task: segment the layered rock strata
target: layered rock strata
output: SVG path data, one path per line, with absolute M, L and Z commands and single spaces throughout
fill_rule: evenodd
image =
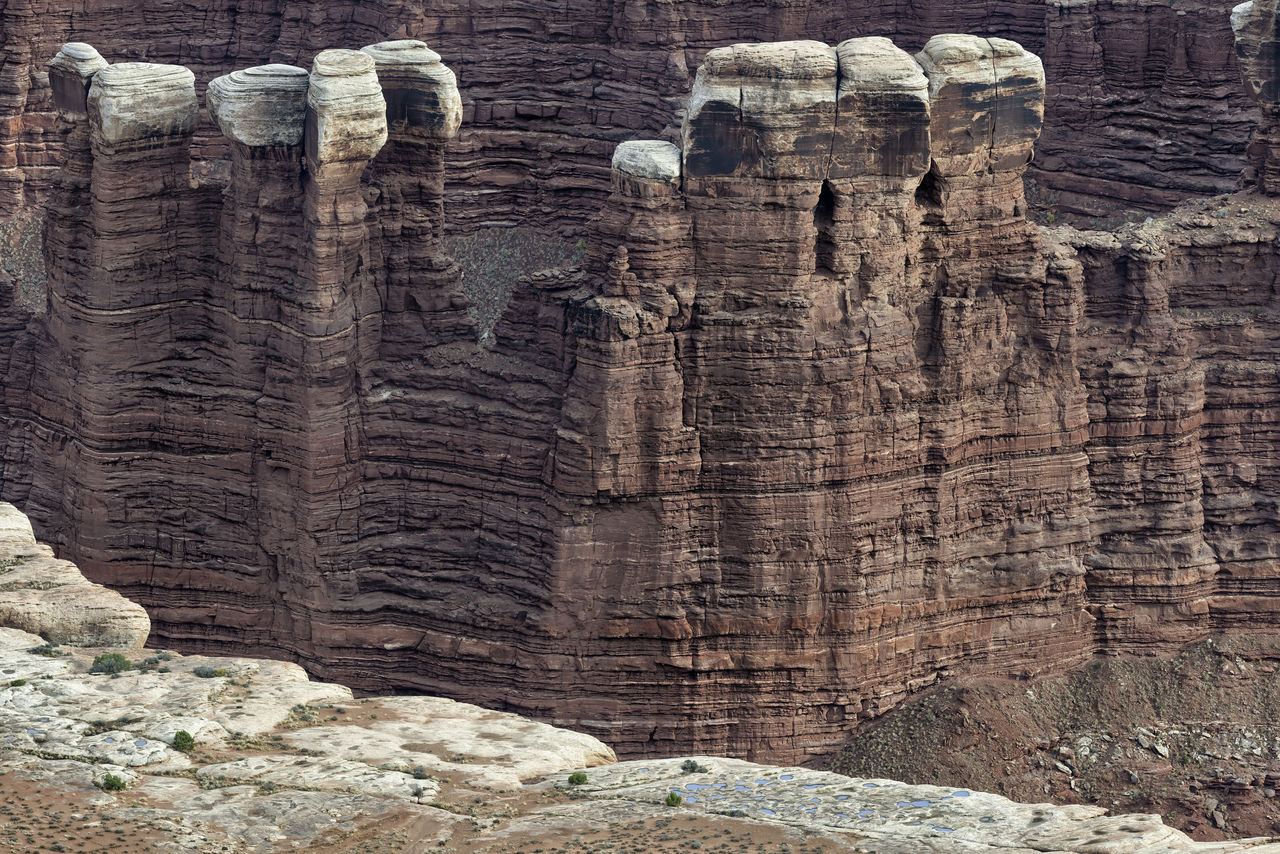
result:
M 65 41 L 89 41 L 116 57 L 187 65 L 202 83 L 241 67 L 273 61 L 308 66 L 318 50 L 391 38 L 424 38 L 453 59 L 467 85 L 466 128 L 452 151 L 451 203 L 459 228 L 526 221 L 584 227 L 609 192 L 609 155 L 620 140 L 679 130 L 669 119 L 682 107 L 694 73 L 708 50 L 736 42 L 889 35 L 915 51 L 935 32 L 968 32 L 1012 38 L 1044 56 L 1050 71 L 1046 130 L 1035 174 L 1048 201 L 1088 214 L 1107 214 L 1117 206 L 1164 207 L 1190 195 L 1233 190 L 1255 117 L 1239 87 L 1230 47 L 1229 0 L 1087 0 L 966 0 L 923 4 L 757 0 L 732 4 L 695 0 L 659 4 L 579 0 L 559 6 L 474 0 L 465 4 L 411 3 L 401 0 L 337 0 L 319 11 L 303 0 L 255 0 L 233 4 L 209 0 L 179 8 L 163 0 L 142 0 L 129 6 L 56 0 L 9 0 L 0 11 L 0 47 L 7 59 L 0 77 L 0 215 L 8 216 L 26 200 L 42 198 L 57 167 L 59 151 L 45 62 Z M 197 141 L 198 154 L 217 159 L 222 150 L 213 127 L 206 124 Z
M 81 616 L 65 610 L 49 621 L 55 587 L 0 610 L 0 666 L 10 678 L 0 690 L 0 761 L 10 793 L 22 795 L 18 814 L 31 805 L 47 805 L 51 815 L 36 815 L 20 829 L 53 845 L 89 842 L 103 823 L 143 844 L 201 850 L 285 851 L 318 844 L 350 851 L 411 836 L 417 846 L 486 849 L 578 841 L 606 833 L 611 844 L 627 839 L 637 851 L 669 848 L 670 833 L 646 840 L 648 830 L 676 829 L 695 841 L 716 833 L 744 852 L 769 840 L 800 841 L 820 852 L 847 850 L 852 843 L 889 854 L 959 844 L 972 851 L 1049 850 L 1062 852 L 1108 850 L 1274 854 L 1280 847 L 1260 839 L 1199 845 L 1153 815 L 1109 816 L 1099 807 L 1022 804 L 981 792 L 762 765 L 708 756 L 617 763 L 611 748 L 586 735 L 448 700 L 423 696 L 355 699 L 346 687 L 309 681 L 296 665 L 241 658 L 205 658 L 137 648 L 148 635 L 138 605 L 86 582 L 73 565 L 62 562 L 58 571 L 107 622 L 132 628 L 121 635 L 77 634 Z M 48 548 L 35 542 L 25 516 L 0 502 L 0 568 L 34 560 L 49 568 Z M 112 656 L 130 666 L 111 675 L 93 669 Z M 662 806 L 672 791 L 682 798 L 678 807 Z
M 1081 287 L 1079 266 L 1052 260 L 1022 215 L 1021 176 L 1040 126 L 1043 80 L 1038 60 L 1011 42 L 950 35 L 930 40 L 918 61 L 883 39 L 740 46 L 711 52 L 695 87 L 680 149 L 662 141 L 621 145 L 614 158 L 614 196 L 597 226 L 583 278 L 543 277 L 518 294 L 488 346 L 477 343 L 453 267 L 440 250 L 444 142 L 459 124 L 454 80 L 425 45 L 400 43 L 319 54 L 304 91 L 302 70 L 272 65 L 214 81 L 208 101 L 232 148 L 231 182 L 222 199 L 180 180 L 194 97 L 181 69 L 125 63 L 96 72 L 85 116 L 65 110 L 91 192 L 86 205 L 70 183 L 53 202 L 68 213 L 51 221 L 52 296 L 32 386 L 40 390 L 14 455 L 45 461 L 12 489 L 89 570 L 148 602 L 159 635 L 189 648 L 283 648 L 320 672 L 376 684 L 430 687 L 555 719 L 589 721 L 633 752 L 671 744 L 716 744 L 758 754 L 796 755 L 831 744 L 845 728 L 954 666 L 1033 669 L 1077 661 L 1091 651 L 1083 575 L 1089 543 L 1085 395 L 1073 365 L 1072 325 Z M 183 493 L 152 491 L 182 470 Z M 133 211 L 106 207 L 115 193 L 135 199 Z M 143 84 L 163 87 L 164 98 L 130 96 Z M 976 115 L 985 129 L 971 135 L 960 118 Z
M 148 605 L 157 635 L 188 650 L 269 650 L 364 687 L 427 690 L 590 729 L 630 753 L 657 754 L 676 744 L 788 759 L 830 750 L 856 721 L 879 714 L 912 691 L 957 671 L 1033 673 L 1073 665 L 1100 650 L 1170 650 L 1217 630 L 1269 631 L 1275 598 L 1266 321 L 1274 267 L 1272 202 L 1250 196 L 1251 230 L 1227 206 L 1108 237 L 1028 225 L 1021 181 L 1042 125 L 1045 82 L 1040 60 L 1010 40 L 945 34 L 912 56 L 883 38 L 743 45 L 712 50 L 697 76 L 679 142 L 631 140 L 613 152 L 611 198 L 594 224 L 582 271 L 538 274 L 521 287 L 491 335 L 478 340 L 456 267 L 442 250 L 445 143 L 460 125 L 456 80 L 427 46 L 404 40 L 318 55 L 311 71 L 270 65 L 215 80 L 206 99 L 232 153 L 227 190 L 186 180 L 195 93 L 183 69 L 130 62 L 98 69 L 87 48 L 71 45 L 55 63 L 69 166 L 50 203 L 50 305 L 5 388 L 31 388 L 10 405 L 5 458 L 5 487 L 87 571 Z M 1242 333 L 1219 315 L 1243 311 L 1256 318 Z
M 1280 65 L 1278 61 L 1277 11 L 1275 2 L 1257 0 L 1240 4 L 1234 8 L 1231 19 L 1239 63 L 1246 90 L 1257 102 L 1262 115 L 1262 120 L 1248 150 L 1251 183 L 1255 183 L 1262 192 L 1272 195 L 1280 193 L 1280 88 Z

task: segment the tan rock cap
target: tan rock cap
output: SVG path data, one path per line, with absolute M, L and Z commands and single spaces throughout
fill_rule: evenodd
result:
M 282 146 L 297 145 L 302 142 L 305 124 L 309 75 L 305 69 L 290 65 L 270 64 L 232 72 L 211 81 L 205 97 L 210 113 L 226 137 L 249 146 Z
M 114 144 L 173 135 L 185 135 L 194 132 L 198 114 L 193 72 L 182 66 L 135 62 L 107 65 L 94 75 L 87 101 L 89 116 L 95 130 L 106 142 Z
M 88 44 L 72 42 L 65 44 L 49 63 L 50 82 L 57 111 L 62 118 L 72 120 L 87 118 L 87 96 L 94 75 L 109 65 L 94 47 Z
M 462 121 L 462 104 L 454 72 L 441 62 L 441 57 L 424 43 L 416 40 L 398 40 L 378 43 L 360 49 L 375 60 L 377 73 L 387 104 L 387 120 L 391 134 L 407 132 L 420 137 L 443 140 L 454 137 Z
M 308 112 L 306 142 L 306 156 L 313 166 L 330 163 L 371 160 L 387 141 L 386 104 L 375 68 L 375 59 L 362 51 L 334 49 L 318 53 L 313 63 L 307 97 Z

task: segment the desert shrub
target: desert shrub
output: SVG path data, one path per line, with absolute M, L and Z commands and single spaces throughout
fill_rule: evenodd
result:
M 669 792 L 665 800 L 666 805 L 674 807 L 682 804 L 683 800 L 682 796 L 673 791 Z
M 104 791 L 124 791 L 127 787 L 125 781 L 119 776 L 112 773 L 106 773 L 99 784 L 100 788 Z
M 27 685 L 27 680 L 19 678 L 20 679 L 14 679 L 9 682 L 9 687 L 19 687 Z
M 184 730 L 178 730 L 174 737 L 172 747 L 180 752 L 186 753 L 190 753 L 194 750 L 196 743 L 194 737 L 188 732 Z
M 423 765 L 415 765 L 412 770 L 412 776 L 416 779 L 422 780 L 430 778 Z
M 66 653 L 59 648 L 58 643 L 47 643 L 42 645 L 28 649 L 28 653 L 44 657 L 52 658 L 61 656 Z
M 132 662 L 120 653 L 104 653 L 95 657 L 90 669 L 90 673 L 116 674 L 132 669 Z
M 575 786 L 587 783 L 587 775 L 583 772 L 575 772 L 569 775 L 568 780 L 569 784 Z
M 192 672 L 196 677 L 203 678 L 208 678 L 223 677 L 227 675 L 226 669 L 222 668 L 216 668 L 206 665 L 201 665 L 194 668 Z

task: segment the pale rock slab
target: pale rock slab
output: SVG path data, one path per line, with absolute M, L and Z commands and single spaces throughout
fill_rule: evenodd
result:
M 672 143 L 658 140 L 634 140 L 620 143 L 615 150 L 611 165 L 611 169 L 630 177 L 674 184 L 678 184 L 681 176 L 681 150 Z
M 360 49 L 374 59 L 378 78 L 387 104 L 387 121 L 392 132 L 408 132 L 426 139 L 447 140 L 455 137 L 462 122 L 462 103 L 454 72 L 442 63 L 440 55 L 418 40 L 397 40 L 378 43 Z
M 196 774 L 201 780 L 218 781 L 234 781 L 259 785 L 270 784 L 282 788 L 299 788 L 326 791 L 356 792 L 369 795 L 427 802 L 439 793 L 439 783 L 428 779 L 415 779 L 411 774 L 395 770 L 381 770 L 362 762 L 337 758 L 281 755 L 262 755 L 201 767 Z
M 782 179 L 811 179 L 825 176 L 836 112 L 838 60 L 835 48 L 812 40 L 760 44 L 743 44 L 711 50 L 699 69 L 689 101 L 684 128 L 684 170 L 689 177 L 730 177 Z
M 302 142 L 305 127 L 309 76 L 305 69 L 283 64 L 271 64 L 232 72 L 211 81 L 206 94 L 206 101 L 212 116 L 226 137 L 248 146 L 295 146 Z
M 0 625 L 37 635 L 52 642 L 84 646 L 116 646 L 136 648 L 144 644 L 150 630 L 150 622 L 144 609 L 105 587 L 89 582 L 72 563 L 53 558 L 52 550 L 36 542 L 27 518 L 12 505 L 0 502 Z
M 326 726 L 301 729 L 285 736 L 287 742 L 325 755 L 343 757 L 358 755 L 376 765 L 393 765 L 408 769 L 420 765 L 431 773 L 463 778 L 471 784 L 506 790 L 518 789 L 525 780 L 545 776 L 552 768 L 591 767 L 616 761 L 613 751 L 595 738 L 504 713 L 489 711 L 443 698 L 423 697 L 394 697 L 374 701 L 391 719 L 367 723 L 361 727 Z
M 194 131 L 198 117 L 198 108 L 194 84 L 194 74 L 183 66 L 136 62 L 127 62 L 106 66 L 94 75 L 87 99 L 88 112 L 97 138 L 111 146 L 131 143 L 159 137 L 188 135 Z
M 996 795 L 961 788 L 906 784 L 885 779 L 863 779 L 807 769 L 765 766 L 734 759 L 701 756 L 692 758 L 703 769 L 691 774 L 682 770 L 682 759 L 630 761 L 588 772 L 588 783 L 574 788 L 594 798 L 660 803 L 673 791 L 683 798 L 682 808 L 799 826 L 811 831 L 830 831 L 857 834 L 860 850 L 899 854 L 923 851 L 954 852 L 1079 852 L 1083 854 L 1154 854 L 1161 852 L 1253 851 L 1257 854 L 1269 854 L 1272 847 L 1257 839 L 1220 843 L 1197 843 L 1152 815 L 1107 816 L 1103 808 L 1083 805 L 1020 804 Z

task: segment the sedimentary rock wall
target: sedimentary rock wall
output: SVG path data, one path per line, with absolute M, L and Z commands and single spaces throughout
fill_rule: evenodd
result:
M 1271 352 L 1265 331 L 1275 275 L 1273 202 L 1145 225 L 1112 237 L 1028 225 L 1021 181 L 1042 126 L 1046 80 L 1038 57 L 1007 39 L 939 35 L 912 56 L 881 37 L 713 49 L 697 74 L 678 139 L 620 144 L 583 271 L 537 275 L 519 290 L 492 335 L 478 338 L 454 265 L 442 250 L 445 146 L 465 113 L 453 75 L 423 43 L 404 40 L 318 54 L 309 70 L 275 63 L 214 79 L 204 97 L 231 159 L 227 186 L 188 177 L 199 103 L 193 73 L 179 66 L 105 61 L 87 44 L 67 44 L 49 69 L 66 163 L 50 194 L 48 313 L 11 341 L 1 485 L 85 571 L 148 605 L 157 637 L 191 650 L 271 651 L 364 687 L 427 690 L 590 729 L 628 753 L 659 753 L 675 745 L 790 758 L 831 749 L 852 726 L 947 673 L 1063 668 L 1103 649 L 1169 650 L 1216 629 L 1266 628 L 1274 611 Z M 1221 313 L 1260 314 L 1245 332 Z
M 1106 213 L 1117 205 L 1160 208 L 1188 196 L 1234 190 L 1255 115 L 1240 90 L 1231 51 L 1227 0 L 995 0 L 931 3 L 891 0 L 794 3 L 770 0 L 737 3 L 574 0 L 563 4 L 381 0 L 316 4 L 299 0 L 252 0 L 231 4 L 209 1 L 177 7 L 167 2 L 8 0 L 0 8 L 0 42 L 6 61 L 0 72 L 0 217 L 42 194 L 58 165 L 59 145 L 45 63 L 65 41 L 88 41 L 116 58 L 184 64 L 201 84 L 236 68 L 273 61 L 307 66 L 320 49 L 405 37 L 424 39 L 452 59 L 464 85 L 466 130 L 451 147 L 450 205 L 457 228 L 522 221 L 583 227 L 608 193 L 610 155 L 617 142 L 661 133 L 673 141 L 694 72 L 708 49 L 737 42 L 883 35 L 915 51 L 935 32 L 971 32 L 1014 39 L 1043 56 L 1050 72 L 1045 134 L 1035 172 L 1048 200 L 1085 213 Z M 226 153 L 207 118 L 196 138 L 196 155 L 215 159 Z

